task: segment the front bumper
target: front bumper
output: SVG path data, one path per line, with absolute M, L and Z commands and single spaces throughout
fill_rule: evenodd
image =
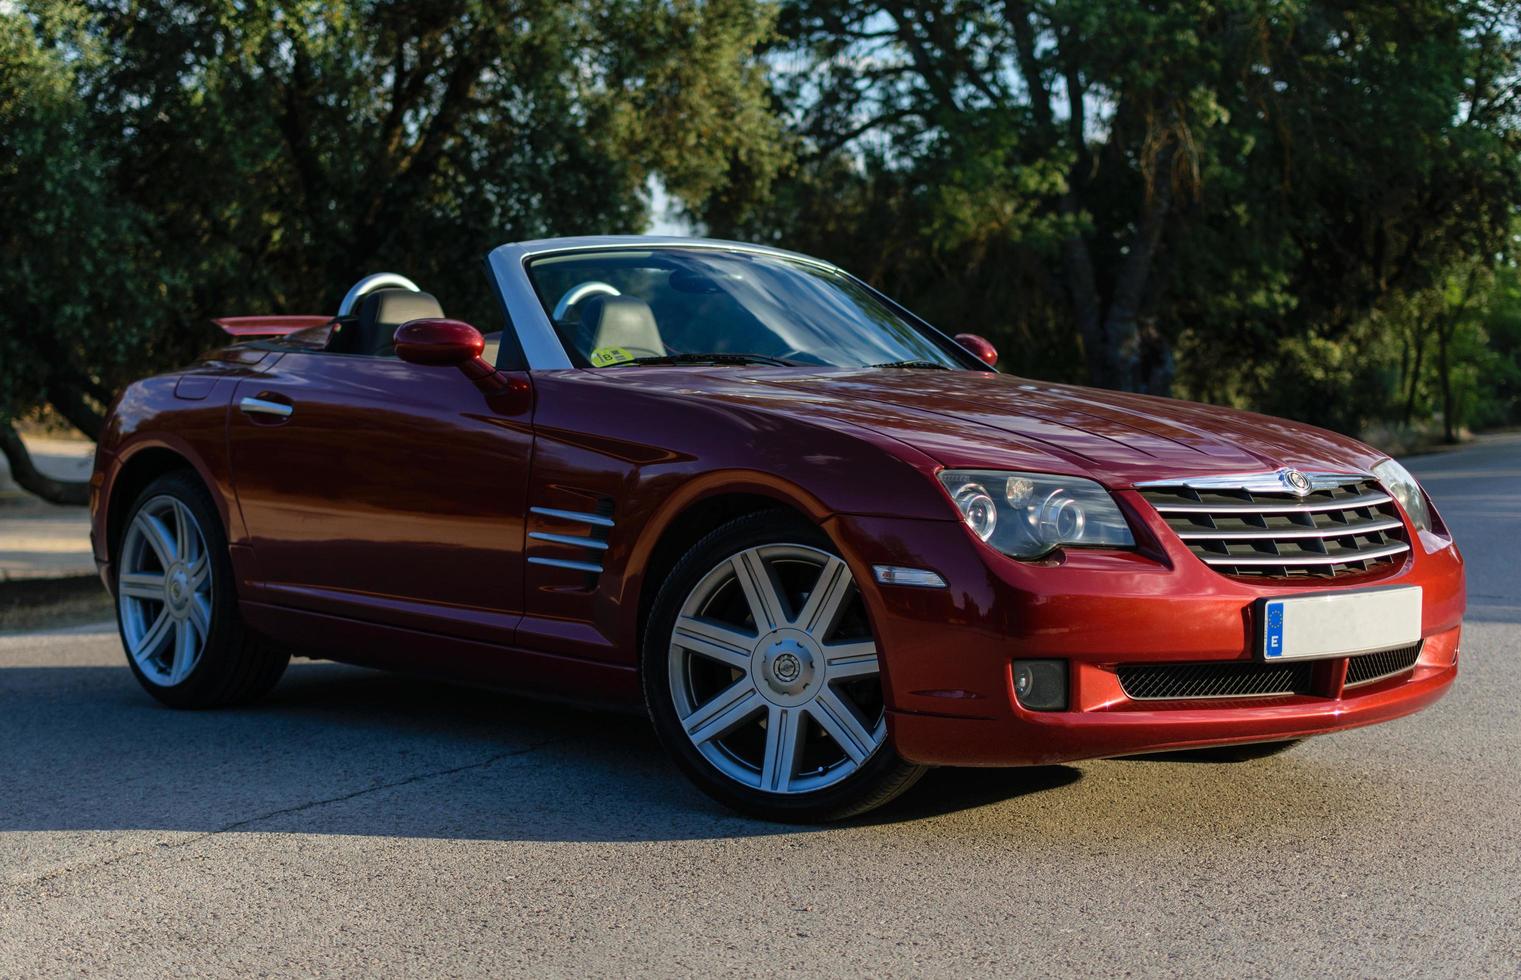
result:
M 947 589 L 878 586 L 862 590 L 881 648 L 890 736 L 899 754 L 913 762 L 950 765 L 1042 764 L 1188 747 L 1291 739 L 1385 721 L 1418 711 L 1442 697 L 1455 677 L 1465 592 L 1463 562 L 1455 546 L 1428 553 L 1416 543 L 1403 566 L 1346 583 L 1349 588 L 1418 584 L 1423 589 L 1423 649 L 1413 672 L 1354 688 L 1344 688 L 1346 658 L 1327 661 L 1313 694 L 1207 701 L 1134 701 L 1125 695 L 1114 669 L 1118 664 L 1252 662 L 1255 650 L 1254 604 L 1258 598 L 1341 587 L 1344 580 L 1283 587 L 1230 578 L 1204 566 L 1147 508 L 1120 497 L 1150 539 L 1134 552 L 1065 551 L 1046 561 L 1026 564 L 989 552 L 958 523 L 855 516 L 835 517 L 829 527 L 863 582 L 874 564 L 930 568 L 947 581 Z M 1012 660 L 1060 658 L 1069 664 L 1069 708 L 1059 712 L 1030 712 L 1013 697 Z

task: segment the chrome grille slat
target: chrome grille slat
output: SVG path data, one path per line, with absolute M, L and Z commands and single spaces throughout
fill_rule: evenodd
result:
M 1410 549 L 1407 532 L 1394 500 L 1371 478 L 1361 475 L 1316 474 L 1304 493 L 1296 493 L 1260 474 L 1228 478 L 1150 482 L 1136 488 L 1196 557 L 1215 570 L 1235 577 L 1328 578 L 1364 572 L 1399 561 Z
M 1355 561 L 1368 561 L 1390 557 L 1407 552 L 1409 548 L 1408 544 L 1400 542 L 1379 548 L 1367 549 L 1351 549 L 1323 555 L 1305 554 L 1281 554 L 1269 556 L 1225 555 L 1202 557 L 1207 565 L 1281 565 L 1287 563 L 1298 565 L 1331 565 Z
M 1191 504 L 1153 503 L 1154 508 L 1163 514 L 1174 513 L 1185 514 L 1236 513 L 1255 514 L 1310 513 L 1378 506 L 1393 501 L 1389 495 L 1379 492 L 1349 498 L 1298 503 L 1289 502 L 1268 504 L 1246 503 L 1205 503 Z
M 1332 538 L 1366 534 L 1376 531 L 1400 530 L 1402 526 L 1398 520 L 1378 520 L 1313 529 L 1271 528 L 1243 530 L 1191 530 L 1178 532 L 1180 537 L 1186 541 L 1192 539 L 1242 540 L 1271 539 Z

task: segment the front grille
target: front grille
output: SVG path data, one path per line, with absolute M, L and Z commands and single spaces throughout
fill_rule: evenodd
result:
M 1148 484 L 1139 490 L 1195 555 L 1218 572 L 1237 577 L 1330 578 L 1394 565 L 1410 549 L 1395 501 L 1374 481 L 1360 476 L 1313 476 L 1311 491 L 1303 497 L 1285 489 L 1273 473 L 1264 476 Z
M 1421 641 L 1409 646 L 1350 657 L 1345 686 L 1351 686 L 1370 683 L 1410 671 L 1415 666 L 1422 648 Z
M 1274 664 L 1231 662 L 1199 664 L 1121 665 L 1116 671 L 1124 692 L 1132 700 L 1157 700 L 1253 697 L 1310 693 L 1313 680 L 1313 665 L 1309 662 Z

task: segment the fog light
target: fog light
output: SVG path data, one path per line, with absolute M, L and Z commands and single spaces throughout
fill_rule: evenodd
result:
M 1067 703 L 1067 671 L 1066 662 L 1062 660 L 1028 660 L 1013 662 L 1013 674 L 1015 693 L 1020 704 L 1027 709 L 1039 711 L 1056 711 L 1065 710 Z

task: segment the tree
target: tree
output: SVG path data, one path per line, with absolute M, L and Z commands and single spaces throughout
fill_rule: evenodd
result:
M 64 4 L 42 4 L 29 17 L 0 13 L 0 229 L 0 415 L 0 446 L 19 485 L 48 499 L 77 504 L 87 500 L 86 487 L 50 480 L 34 468 L 10 420 L 44 403 L 92 438 L 98 434 L 101 410 L 134 362 L 145 354 L 154 313 L 152 290 L 131 258 L 144 244 L 146 228 L 137 210 L 113 194 L 111 162 L 92 138 L 92 125 L 75 85 L 78 73 L 99 61 L 99 51 L 85 33 L 83 12 Z
M 794 0 L 783 14 L 781 63 L 803 153 L 798 174 L 774 199 L 702 215 L 717 229 L 772 236 L 864 266 L 881 283 L 954 328 L 994 332 L 1016 370 L 1164 393 L 1178 375 L 1186 392 L 1285 409 L 1256 368 L 1292 340 L 1344 340 L 1386 301 L 1435 283 L 1451 263 L 1495 247 L 1520 200 L 1515 67 L 1521 28 L 1515 4 L 1420 2 L 1358 5 L 1310 0 L 1135 3 L 1131 0 L 860 2 L 856 0 Z M 1288 414 L 1315 414 L 1311 403 Z
M 234 312 L 333 310 L 346 285 L 377 269 L 402 270 L 440 296 L 449 312 L 488 324 L 501 316 L 480 267 L 484 253 L 504 241 L 560 234 L 638 230 L 645 222 L 647 184 L 653 176 L 694 207 L 719 190 L 734 166 L 762 186 L 784 152 L 755 49 L 771 29 L 771 9 L 752 0 L 462 0 L 326 3 L 286 0 L 33 0 L 0 14 L 6 48 L 0 98 L 5 126 L 0 216 L 6 258 L 0 307 L 6 347 L 0 369 L 0 421 L 45 403 L 93 437 L 105 404 L 132 374 L 184 361 L 216 340 L 206 320 Z

